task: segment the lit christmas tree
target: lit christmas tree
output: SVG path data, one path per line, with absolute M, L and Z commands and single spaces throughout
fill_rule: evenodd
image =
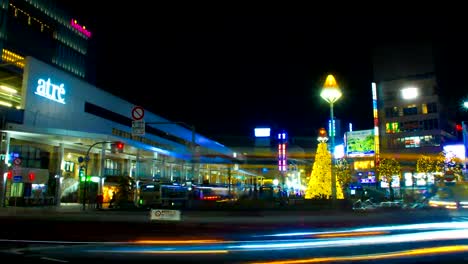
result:
M 332 194 L 331 175 L 331 154 L 327 148 L 327 143 L 326 130 L 322 128 L 319 132 L 318 142 L 319 142 L 309 182 L 306 191 L 305 195 L 305 199 L 318 199 L 323 198 L 330 199 Z M 336 181 L 336 193 L 337 199 L 344 199 L 343 191 L 339 182 L 340 181 Z

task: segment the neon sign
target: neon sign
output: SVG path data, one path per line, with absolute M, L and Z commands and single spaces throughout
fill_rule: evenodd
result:
M 62 97 L 66 94 L 65 90 L 63 82 L 61 85 L 52 84 L 49 77 L 46 82 L 43 78 L 38 80 L 38 85 L 36 89 L 35 94 L 53 101 L 63 104 L 65 104 L 65 99 Z
M 77 23 L 77 20 L 73 19 L 71 19 L 71 26 L 77 30 L 81 33 L 85 35 L 86 37 L 90 38 L 91 36 L 91 32 L 87 30 L 85 26 L 82 26 Z

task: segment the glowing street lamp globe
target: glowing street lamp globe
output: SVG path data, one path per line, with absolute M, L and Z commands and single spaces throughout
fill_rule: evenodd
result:
M 319 131 L 319 135 L 317 139 L 319 142 L 323 142 L 324 143 L 328 141 L 327 132 L 325 128 L 320 128 Z
M 341 91 L 333 75 L 329 74 L 327 77 L 320 95 L 323 99 L 329 103 L 335 103 L 342 95 Z

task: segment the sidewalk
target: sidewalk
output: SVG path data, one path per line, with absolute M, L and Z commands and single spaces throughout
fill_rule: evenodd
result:
M 383 223 L 398 220 L 411 222 L 428 221 L 448 221 L 452 218 L 444 211 L 396 211 L 368 213 L 360 213 L 345 211 L 280 211 L 258 211 L 254 212 L 224 211 L 186 211 L 182 210 L 181 215 L 182 220 L 176 223 L 207 224 L 207 223 L 228 224 L 240 224 L 244 223 L 253 224 L 285 224 L 308 223 L 379 222 Z M 0 208 L 0 218 L 12 218 L 51 220 L 86 221 L 111 222 L 129 222 L 150 223 L 149 211 L 131 211 L 97 210 L 93 208 L 89 208 L 83 212 L 81 204 L 63 204 L 58 207 L 54 206 L 46 207 L 12 207 Z

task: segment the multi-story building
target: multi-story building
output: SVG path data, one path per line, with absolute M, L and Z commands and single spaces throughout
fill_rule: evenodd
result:
M 425 75 L 413 76 L 401 79 L 382 82 L 378 85 L 378 90 L 380 106 L 379 112 L 380 116 L 381 149 L 382 153 L 437 153 L 442 151 L 443 142 L 454 138 L 452 126 L 454 126 L 447 116 L 447 112 L 438 95 L 436 81 L 433 74 L 427 74 Z
M 433 154 L 442 151 L 444 143 L 454 139 L 455 123 L 449 115 L 447 108 L 443 101 L 438 87 L 437 76 L 434 69 L 432 49 L 430 45 L 414 44 L 385 48 L 387 56 L 378 56 L 374 65 L 374 76 L 377 93 L 378 118 L 380 141 L 380 152 L 382 156 L 388 154 L 401 159 L 408 159 L 414 161 L 418 157 L 410 154 Z
M 32 56 L 47 63 L 53 64 L 66 71 L 84 79 L 89 75 L 87 71 L 87 62 L 89 54 L 88 47 L 92 34 L 85 25 L 81 25 L 77 18 L 72 17 L 63 10 L 57 7 L 57 2 L 53 0 L 0 0 L 0 45 L 1 59 L 3 63 L 10 63 L 17 66 L 17 70 L 21 70 L 24 66 L 24 58 L 27 56 Z
M 31 200 L 40 200 L 48 196 L 52 200 L 78 201 L 84 182 L 89 182 L 96 187 L 95 192 L 100 190 L 106 195 L 110 189 L 112 180 L 122 176 L 132 178 L 138 182 L 147 182 L 158 181 L 165 182 L 202 184 L 206 182 L 212 185 L 229 186 L 234 182 L 247 183 L 256 175 L 243 170 L 242 166 L 237 166 L 232 170 L 238 158 L 234 151 L 219 143 L 203 136 L 190 129 L 148 111 L 144 115 L 145 125 L 144 133 L 136 133 L 132 127 L 132 112 L 135 105 L 98 88 L 69 73 L 31 57 L 25 59 L 24 74 L 16 77 L 20 85 L 16 87 L 12 86 L 2 92 L 18 97 L 19 109 L 0 105 L 0 112 L 2 119 L 0 149 L 2 159 L 0 170 L 3 179 L 0 186 L 3 202 L 11 202 L 13 198 L 17 204 L 26 204 Z M 123 147 L 120 152 L 114 152 L 112 146 L 114 142 L 121 142 Z

